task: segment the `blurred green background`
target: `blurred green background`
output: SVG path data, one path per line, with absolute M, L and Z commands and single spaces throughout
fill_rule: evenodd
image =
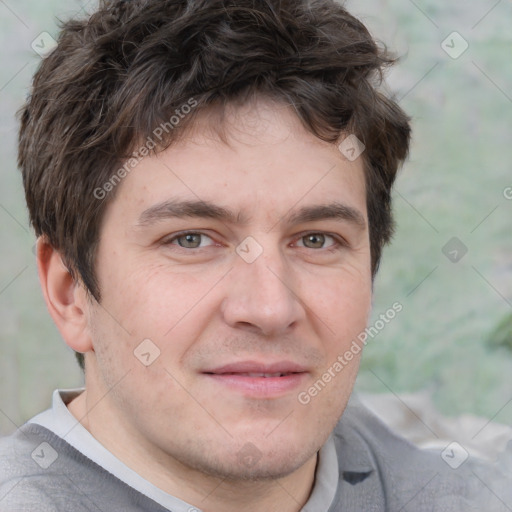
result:
M 347 7 L 368 25 L 373 34 L 401 56 L 399 64 L 388 74 L 387 84 L 413 119 L 414 137 L 411 155 L 396 184 L 395 201 L 397 232 L 393 243 L 387 250 L 375 286 L 374 321 L 397 300 L 404 309 L 367 344 L 357 387 L 364 392 L 397 394 L 425 390 L 431 394 L 438 409 L 448 416 L 471 412 L 502 423 L 512 424 L 512 189 L 505 192 L 512 184 L 512 9 L 511 1 L 482 0 L 466 2 L 387 0 L 347 1 Z M 2 159 L 0 178 L 0 237 L 2 260 L 0 268 L 0 433 L 6 433 L 49 405 L 52 389 L 82 385 L 82 377 L 71 351 L 65 346 L 46 311 L 38 285 L 33 251 L 34 237 L 29 229 L 20 176 L 16 168 L 16 110 L 21 106 L 40 59 L 30 45 L 43 31 L 56 37 L 55 15 L 65 19 L 93 3 L 65 0 L 0 1 L 0 148 Z M 442 248 L 455 236 L 458 246 Z M 458 57 L 466 41 L 469 47 Z

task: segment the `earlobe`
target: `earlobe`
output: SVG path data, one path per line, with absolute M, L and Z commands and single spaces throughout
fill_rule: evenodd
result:
M 87 293 L 82 284 L 74 279 L 65 265 L 59 252 L 51 246 L 44 237 L 39 237 L 37 244 L 37 265 L 39 278 L 44 298 L 49 312 L 66 343 L 75 351 L 84 353 L 92 350 L 92 343 L 88 326 L 88 304 Z

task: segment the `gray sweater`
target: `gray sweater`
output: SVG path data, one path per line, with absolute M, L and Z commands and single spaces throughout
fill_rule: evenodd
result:
M 486 467 L 470 459 L 459 465 L 458 454 L 452 450 L 443 453 L 423 451 L 391 432 L 382 422 L 359 403 L 350 403 L 333 433 L 338 469 L 329 506 L 318 509 L 307 505 L 303 510 L 315 512 L 422 512 L 430 511 L 463 512 L 469 511 L 502 512 L 512 511 L 512 482 L 494 468 Z M 41 512 L 112 512 L 163 512 L 176 509 L 163 506 L 107 470 L 50 430 L 37 423 L 27 423 L 10 436 L 0 440 L 0 512 L 36 511 Z M 322 486 L 322 476 L 318 474 L 315 488 Z M 191 507 L 189 511 L 200 509 Z

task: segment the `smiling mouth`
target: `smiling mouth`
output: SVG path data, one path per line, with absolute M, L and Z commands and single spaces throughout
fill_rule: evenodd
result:
M 272 378 L 285 377 L 299 373 L 300 372 L 288 372 L 284 373 L 280 372 L 273 373 L 251 372 L 228 372 L 222 373 L 206 372 L 210 375 L 227 376 L 232 376 L 254 378 Z
M 276 399 L 291 395 L 305 385 L 308 374 L 307 370 L 303 367 L 286 362 L 266 365 L 249 362 L 244 362 L 227 365 L 203 373 L 214 386 L 220 386 L 225 390 L 252 399 L 261 399 L 265 400 Z
M 305 366 L 289 361 L 284 360 L 271 362 L 263 362 L 255 360 L 246 360 L 244 361 L 238 361 L 204 369 L 203 373 L 213 375 L 226 376 L 231 375 L 236 376 L 255 377 L 264 377 L 268 378 L 288 376 L 308 372 Z

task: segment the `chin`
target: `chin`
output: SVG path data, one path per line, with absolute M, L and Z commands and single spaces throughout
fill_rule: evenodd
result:
M 222 464 L 213 469 L 215 476 L 234 481 L 245 481 L 249 482 L 264 481 L 270 481 L 283 478 L 293 473 L 305 464 L 318 451 L 314 449 L 311 452 L 305 453 L 303 451 L 297 452 L 296 448 L 289 451 L 280 450 L 279 452 L 263 453 L 257 453 L 250 458 L 247 455 L 253 445 L 247 443 L 236 455 L 234 461 L 232 457 L 228 457 L 233 463 L 227 464 Z
M 250 482 L 274 480 L 288 476 L 297 470 L 312 458 L 321 447 L 321 440 L 316 443 L 309 441 L 308 445 L 301 443 L 292 443 L 290 439 L 285 444 L 281 439 L 276 445 L 257 448 L 255 444 L 249 441 L 222 447 L 217 444 L 217 449 L 187 454 L 182 463 L 195 470 L 213 477 L 230 481 L 245 481 Z

